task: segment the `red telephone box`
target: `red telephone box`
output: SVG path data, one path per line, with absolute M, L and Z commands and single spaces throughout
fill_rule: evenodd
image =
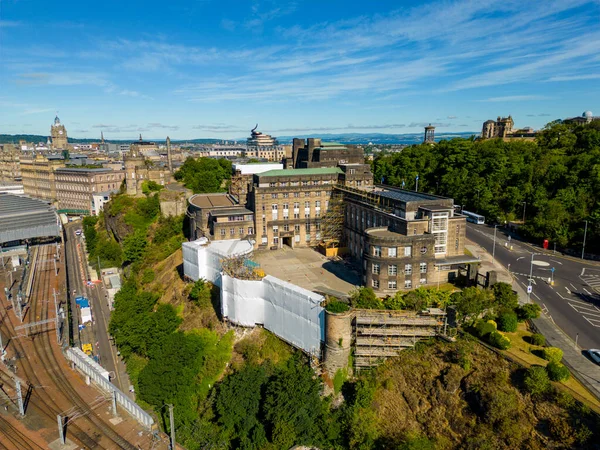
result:
M 545 239 L 543 242 L 543 247 L 544 249 L 548 249 L 549 243 L 548 239 Z

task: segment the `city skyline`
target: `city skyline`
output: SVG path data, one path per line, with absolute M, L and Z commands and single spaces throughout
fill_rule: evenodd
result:
M 172 2 L 159 10 L 140 2 L 104 2 L 100 9 L 76 2 L 63 2 L 50 8 L 38 0 L 28 2 L 4 1 L 0 15 L 0 133 L 48 134 L 56 111 L 74 138 L 97 138 L 102 130 L 107 139 L 155 138 L 168 135 L 176 139 L 208 138 L 227 139 L 244 137 L 257 121 L 261 131 L 278 136 L 320 133 L 376 133 L 397 134 L 421 132 L 424 125 L 432 122 L 440 132 L 480 131 L 482 121 L 512 114 L 516 126 L 539 128 L 551 120 L 579 115 L 598 104 L 600 32 L 597 28 L 600 6 L 597 0 L 548 1 L 542 10 L 530 4 L 510 1 L 495 5 L 470 1 L 423 2 L 418 6 L 408 6 L 408 2 L 379 2 L 375 5 L 339 3 L 257 1 L 253 2 Z

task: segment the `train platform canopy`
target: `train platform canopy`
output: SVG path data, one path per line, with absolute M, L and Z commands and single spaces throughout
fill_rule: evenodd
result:
M 55 237 L 60 236 L 60 228 L 58 216 L 55 210 L 51 205 L 44 201 L 21 195 L 7 194 L 0 194 L 0 244 L 7 242 L 36 238 L 47 237 Z

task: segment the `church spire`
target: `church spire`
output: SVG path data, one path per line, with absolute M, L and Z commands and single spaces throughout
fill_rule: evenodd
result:
M 105 142 L 102 130 L 101 132 L 101 143 L 104 144 Z

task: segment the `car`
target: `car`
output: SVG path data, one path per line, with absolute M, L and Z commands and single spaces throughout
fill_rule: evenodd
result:
M 589 349 L 588 352 L 588 354 L 592 360 L 598 364 L 600 364 L 600 349 Z

